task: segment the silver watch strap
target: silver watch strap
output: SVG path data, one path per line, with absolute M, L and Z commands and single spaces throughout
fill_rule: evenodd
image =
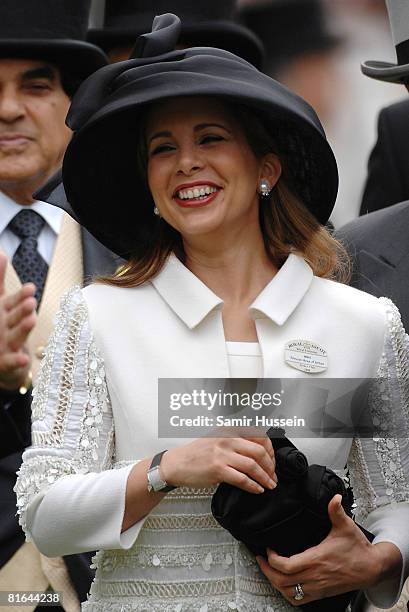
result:
M 177 487 L 171 485 L 167 485 L 166 481 L 161 478 L 159 471 L 159 467 L 162 457 L 167 450 L 166 448 L 165 450 L 159 453 L 154 456 L 147 474 L 148 481 L 150 486 L 154 491 L 168 492 L 173 490 Z

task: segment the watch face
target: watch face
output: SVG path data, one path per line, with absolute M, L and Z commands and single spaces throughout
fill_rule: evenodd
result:
M 148 483 L 148 491 L 159 491 L 165 488 L 167 484 L 160 476 L 159 471 L 159 467 L 157 466 L 147 471 Z
M 155 491 L 159 491 L 161 490 L 167 486 L 167 483 L 160 478 L 159 474 L 158 473 L 158 477 L 154 484 L 154 489 Z

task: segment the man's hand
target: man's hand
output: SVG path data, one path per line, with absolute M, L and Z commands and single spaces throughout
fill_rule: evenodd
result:
M 6 254 L 0 253 L 0 389 L 11 391 L 16 390 L 25 383 L 29 372 L 30 360 L 25 344 L 29 334 L 36 324 L 36 301 L 34 297 L 35 285 L 31 283 L 26 284 L 16 293 L 9 295 L 5 295 L 4 282 L 7 260 Z
M 371 587 L 387 577 L 399 574 L 402 561 L 400 553 L 396 546 L 387 542 L 372 545 L 353 521 L 343 510 L 340 495 L 335 495 L 328 505 L 328 511 L 332 524 L 332 528 L 328 536 L 320 544 L 290 558 L 282 557 L 267 548 L 268 562 L 262 557 L 257 557 L 260 568 L 273 586 L 294 606 L 301 606 L 311 601 L 336 595 L 350 591 Z M 295 587 L 298 583 L 302 586 L 305 597 L 298 601 L 294 599 Z

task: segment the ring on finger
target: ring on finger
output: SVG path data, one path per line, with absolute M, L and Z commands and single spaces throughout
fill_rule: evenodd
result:
M 305 595 L 301 584 L 299 583 L 297 583 L 294 587 L 294 594 L 293 596 L 296 601 L 300 601 L 300 600 L 304 599 Z

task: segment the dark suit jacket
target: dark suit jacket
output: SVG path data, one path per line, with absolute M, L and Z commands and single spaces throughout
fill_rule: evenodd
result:
M 351 285 L 378 297 L 384 296 L 390 298 L 400 310 L 404 327 L 409 333 L 409 200 L 356 219 L 337 231 L 335 237 L 343 242 L 351 256 L 353 261 L 353 273 Z
M 23 543 L 25 538 L 16 518 L 16 499 L 13 489 L 16 479 L 16 471 L 20 468 L 23 449 L 31 444 L 31 393 L 24 395 L 16 394 L 5 395 L 3 391 L 0 395 L 0 568 L 8 561 Z M 82 229 L 82 240 L 84 271 L 84 280 L 90 282 L 93 276 L 113 273 L 122 261 L 109 251 L 86 231 Z M 94 574 L 90 569 L 91 555 L 86 554 L 74 555 L 64 557 L 68 570 L 79 597 L 80 601 L 84 601 Z
M 351 285 L 378 297 L 389 297 L 399 309 L 405 329 L 409 333 L 409 201 L 405 201 L 360 217 L 349 223 L 335 233 L 335 237 L 342 242 L 351 256 L 353 268 Z M 361 591 L 353 610 L 362 611 L 365 599 Z
M 368 173 L 360 210 L 361 215 L 378 210 L 409 199 L 409 99 L 384 108 L 380 113 L 378 120 L 378 138 L 374 148 L 371 153 L 368 164 Z

